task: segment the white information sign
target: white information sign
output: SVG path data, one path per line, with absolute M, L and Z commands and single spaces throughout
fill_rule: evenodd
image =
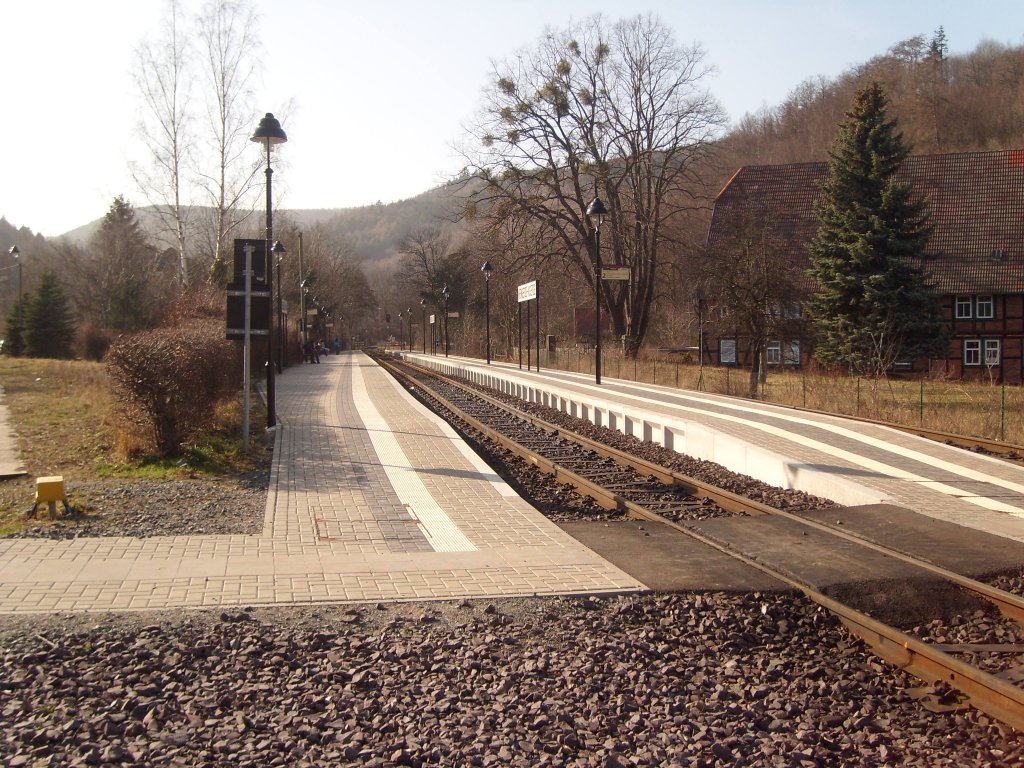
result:
M 536 298 L 537 294 L 537 281 L 535 280 L 518 286 L 518 302 L 528 301 Z
M 602 270 L 602 279 L 606 280 L 623 281 L 628 281 L 630 276 L 630 271 L 628 267 L 616 267 L 612 268 L 606 268 Z

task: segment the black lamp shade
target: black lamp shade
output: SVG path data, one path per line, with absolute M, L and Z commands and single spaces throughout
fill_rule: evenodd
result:
M 609 211 L 599 197 L 595 197 L 586 210 L 586 215 L 589 217 L 600 217 L 608 214 Z
M 280 144 L 287 142 L 287 135 L 276 118 L 270 113 L 266 113 L 266 115 L 262 118 L 256 131 L 250 141 L 272 145 Z

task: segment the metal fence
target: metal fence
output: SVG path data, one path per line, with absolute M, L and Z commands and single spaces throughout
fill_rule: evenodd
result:
M 1001 384 L 927 379 L 894 379 L 878 380 L 771 368 L 757 386 L 757 398 L 762 401 L 871 419 L 1024 445 L 1024 387 Z M 614 378 L 739 397 L 750 396 L 750 370 L 725 366 L 702 366 L 671 354 L 642 353 L 637 359 L 626 359 L 619 350 L 602 350 L 602 378 Z M 594 374 L 594 348 L 580 347 L 540 353 L 540 367 Z

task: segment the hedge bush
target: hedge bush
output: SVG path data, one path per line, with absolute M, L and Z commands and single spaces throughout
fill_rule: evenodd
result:
M 202 319 L 179 326 L 146 331 L 115 341 L 107 354 L 107 367 L 116 392 L 120 395 L 124 412 L 131 422 L 148 433 L 158 454 L 164 457 L 177 455 L 186 440 L 212 424 L 217 404 L 235 395 L 240 374 L 240 363 L 236 345 L 225 339 L 223 321 Z

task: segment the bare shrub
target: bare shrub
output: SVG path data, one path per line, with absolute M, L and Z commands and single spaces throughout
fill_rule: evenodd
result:
M 109 331 L 88 322 L 81 325 L 77 331 L 74 348 L 77 356 L 83 359 L 95 361 L 102 361 L 113 340 L 113 334 Z
M 178 294 L 168 305 L 165 309 L 161 325 L 166 326 L 175 326 L 192 323 L 196 318 L 220 319 L 222 326 L 225 310 L 224 289 L 207 285 L 200 285 Z
M 234 394 L 237 368 L 235 347 L 224 338 L 223 321 L 201 319 L 173 327 L 145 331 L 118 341 L 111 348 L 107 357 L 107 366 L 116 391 L 121 397 L 123 411 L 128 420 L 151 436 L 155 450 L 161 457 L 178 454 L 183 442 L 201 430 L 212 425 L 220 403 Z

